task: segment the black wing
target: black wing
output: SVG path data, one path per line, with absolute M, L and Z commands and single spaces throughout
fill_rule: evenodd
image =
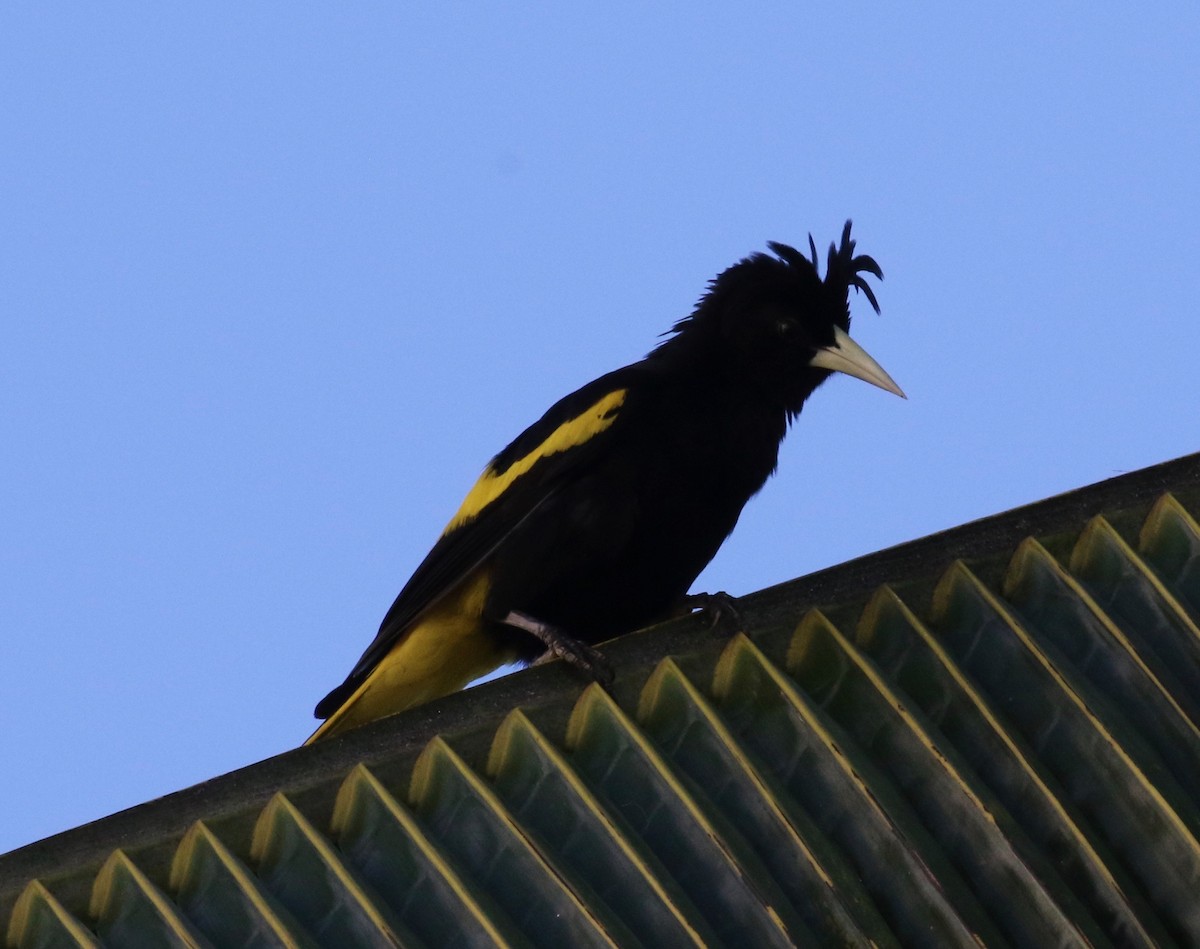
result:
M 552 498 L 559 487 L 587 474 L 594 462 L 619 435 L 630 398 L 635 399 L 638 379 L 647 369 L 641 362 L 605 375 L 559 401 L 491 461 L 439 539 L 401 591 L 381 623 L 379 632 L 342 685 L 323 698 L 314 711 L 317 718 L 327 718 L 339 707 L 401 639 L 416 620 L 487 559 L 518 526 Z

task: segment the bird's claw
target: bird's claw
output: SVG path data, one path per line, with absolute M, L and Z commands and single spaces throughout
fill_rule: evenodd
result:
M 737 607 L 737 599 L 723 591 L 712 593 L 687 594 L 682 603 L 686 611 L 707 620 L 709 629 L 718 634 L 731 636 L 743 627 L 742 619 Z
M 603 654 L 593 647 L 568 635 L 557 627 L 516 611 L 511 611 L 502 622 L 506 624 L 524 630 L 537 638 L 546 647 L 546 651 L 534 661 L 533 665 L 539 665 L 556 658 L 561 659 L 579 670 L 609 691 L 615 679 L 615 673 Z
M 547 650 L 531 664 L 540 665 L 559 658 L 577 669 L 609 691 L 615 679 L 615 673 L 611 665 L 600 651 L 578 640 L 562 637 L 549 644 Z

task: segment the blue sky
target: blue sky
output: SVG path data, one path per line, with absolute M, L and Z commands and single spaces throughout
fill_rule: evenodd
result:
M 0 852 L 289 749 L 310 733 L 312 705 L 349 670 L 392 600 L 490 456 L 563 393 L 642 354 L 691 306 L 712 274 L 771 240 L 826 245 L 851 216 L 862 248 L 883 264 L 879 319 L 860 301 L 852 332 L 909 393 L 907 403 L 849 378 L 834 379 L 813 398 L 785 445 L 779 470 L 696 587 L 748 592 L 912 538 L 1196 450 L 1200 185 L 1200 8 L 1194 4 L 904 5 L 697 2 L 657 4 L 7 4 L 0 13 L 0 209 L 0 761 Z

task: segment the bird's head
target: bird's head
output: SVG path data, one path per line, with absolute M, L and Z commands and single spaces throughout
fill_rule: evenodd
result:
M 855 242 L 850 237 L 851 222 L 846 222 L 839 245 L 830 245 L 823 279 L 820 274 L 816 244 L 809 235 L 810 257 L 782 243 L 767 243 L 774 256 L 756 252 L 716 276 L 692 313 L 672 327 L 673 335 L 655 352 L 680 357 L 694 356 L 780 401 L 790 414 L 798 412 L 806 397 L 834 372 L 843 372 L 904 397 L 904 393 L 878 363 L 849 336 L 849 289 L 860 291 L 877 313 L 880 307 L 864 274 L 882 279 L 882 272 L 873 257 L 854 254 Z

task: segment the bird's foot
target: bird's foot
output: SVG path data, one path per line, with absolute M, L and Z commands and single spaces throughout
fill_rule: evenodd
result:
M 720 591 L 715 593 L 703 593 L 689 594 L 683 598 L 682 605 L 685 612 L 697 615 L 707 621 L 710 630 L 721 635 L 731 636 L 744 627 L 738 608 L 736 599 L 727 593 Z
M 517 611 L 512 611 L 501 621 L 505 624 L 528 632 L 546 646 L 546 652 L 534 661 L 534 666 L 556 659 L 561 659 L 601 685 L 606 691 L 610 689 L 615 678 L 615 673 L 603 654 L 593 647 L 568 635 L 560 629 Z

